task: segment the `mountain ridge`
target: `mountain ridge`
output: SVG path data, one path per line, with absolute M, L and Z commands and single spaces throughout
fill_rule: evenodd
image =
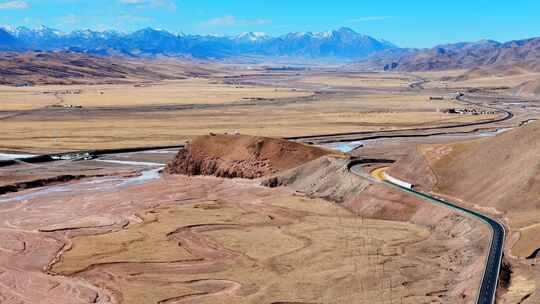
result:
M 222 59 L 247 55 L 252 55 L 274 57 L 333 58 L 348 60 L 357 60 L 375 52 L 387 49 L 396 48 L 394 44 L 384 40 L 378 40 L 369 36 L 360 34 L 349 28 L 344 27 L 330 32 L 302 32 L 290 33 L 275 37 L 258 32 L 249 32 L 234 36 L 196 35 L 179 33 L 175 34 L 162 29 L 144 28 L 130 33 L 113 31 L 78 30 L 67 33 L 47 27 L 32 29 L 19 27 L 1 30 L 6 36 L 4 44 L 0 39 L 0 46 L 4 46 L 4 50 L 18 51 L 22 49 L 33 51 L 73 51 L 98 55 L 106 55 L 110 53 L 132 56 L 153 56 L 160 55 L 183 56 L 205 59 Z
M 527 38 L 529 39 L 515 40 L 502 43 L 497 41 L 486 39 L 474 42 L 463 42 L 439 45 L 432 48 L 424 49 L 390 49 L 373 53 L 364 59 L 355 64 L 360 67 L 379 70 L 412 72 L 417 71 L 425 71 L 459 69 L 475 69 L 488 66 L 501 68 L 518 64 L 528 70 L 539 72 L 540 71 L 538 63 L 540 59 L 540 38 Z

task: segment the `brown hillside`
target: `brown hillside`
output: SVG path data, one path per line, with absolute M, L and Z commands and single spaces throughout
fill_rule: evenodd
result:
M 540 247 L 540 238 L 528 230 L 538 228 L 540 220 L 540 122 L 536 122 L 502 134 L 497 137 L 447 145 L 434 145 L 418 147 L 418 155 L 412 156 L 397 163 L 391 170 L 391 174 L 421 185 L 437 192 L 461 199 L 472 205 L 476 205 L 485 211 L 504 214 L 513 230 L 520 230 L 522 237 L 518 243 L 516 255 L 527 256 L 534 250 Z M 527 237 L 523 232 L 527 230 Z
M 175 79 L 209 74 L 210 68 L 203 68 L 195 67 L 187 61 L 173 60 L 131 60 L 121 57 L 99 57 L 85 54 L 66 52 L 36 52 L 20 53 L 0 52 L 0 85 L 11 85 L 30 84 L 34 85 L 47 84 L 96 84 L 125 83 L 142 80 L 149 81 L 154 81 L 166 79 Z
M 482 201 L 491 206 L 504 210 L 519 208 L 540 207 L 540 124 L 535 124 L 520 130 L 504 134 L 492 140 L 488 139 L 472 143 L 456 145 L 451 152 L 431 165 L 439 177 L 437 187 L 445 192 L 462 193 L 472 201 Z
M 386 220 L 393 228 L 401 222 L 411 223 L 418 227 L 424 227 L 429 234 L 421 233 L 425 249 L 418 249 L 417 244 L 406 242 L 406 252 L 418 257 L 427 256 L 435 256 L 437 260 L 437 271 L 431 272 L 426 282 L 438 281 L 447 275 L 445 271 L 451 269 L 453 280 L 444 298 L 446 303 L 469 303 L 476 294 L 476 282 L 480 281 L 482 263 L 488 246 L 489 229 L 466 217 L 456 214 L 447 208 L 427 204 L 420 199 L 388 186 L 372 182 L 349 172 L 347 159 L 325 156 L 295 168 L 279 173 L 264 180 L 262 184 L 270 187 L 285 186 L 299 194 L 314 198 L 322 198 L 337 202 L 358 216 L 360 222 L 369 222 L 374 219 Z M 418 271 L 427 269 L 429 263 L 411 270 L 418 276 Z M 367 235 L 369 240 L 370 231 L 358 231 L 358 236 L 363 237 Z M 448 262 L 460 264 L 458 267 L 450 266 Z M 335 226 L 335 230 L 341 230 L 341 224 Z M 403 253 L 394 253 L 401 257 Z M 409 272 L 401 268 L 404 274 Z
M 531 80 L 524 83 L 520 85 L 514 89 L 514 93 L 517 95 L 522 96 L 532 97 L 540 95 L 540 80 L 538 79 L 534 79 L 536 80 Z
M 423 146 L 417 150 L 424 156 L 416 160 L 426 162 L 436 177 L 435 189 L 441 192 L 451 194 L 482 205 L 494 207 L 501 211 L 533 208 L 540 208 L 540 123 L 537 122 L 502 134 L 497 137 L 447 145 Z M 414 176 L 416 170 L 408 171 L 404 169 L 394 168 L 393 173 L 407 175 L 406 179 L 417 180 Z M 402 162 L 397 166 L 407 166 L 406 162 Z
M 531 73 L 531 71 L 524 67 L 517 65 L 504 65 L 502 66 L 484 66 L 475 68 L 468 71 L 462 75 L 456 78 L 455 80 L 460 81 L 489 77 L 501 77 L 516 76 Z
M 241 135 L 208 135 L 196 137 L 184 150 L 180 151 L 173 161 L 168 164 L 166 171 L 172 174 L 199 175 L 214 175 L 220 177 L 256 178 L 290 169 L 330 153 L 328 150 L 280 139 Z
M 481 67 L 489 68 L 494 67 L 503 71 L 505 67 L 509 67 L 517 65 L 529 71 L 538 71 L 539 65 L 538 60 L 540 57 L 540 38 L 529 39 L 512 41 L 504 43 L 488 40 L 483 40 L 475 42 L 441 45 L 428 49 L 387 50 L 376 53 L 356 64 L 357 65 L 366 68 L 406 71 L 408 72 L 419 71 L 450 70 L 461 69 L 473 69 Z

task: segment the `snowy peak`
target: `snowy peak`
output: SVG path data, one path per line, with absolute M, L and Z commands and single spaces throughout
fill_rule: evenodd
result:
M 35 29 L 20 27 L 4 31 L 26 46 L 27 50 L 42 50 L 47 51 L 68 50 L 101 54 L 105 50 L 132 56 L 149 55 L 172 55 L 189 56 L 201 58 L 220 58 L 257 55 L 270 56 L 306 57 L 310 58 L 331 57 L 335 59 L 359 59 L 373 52 L 396 47 L 395 45 L 357 33 L 349 28 L 341 28 L 337 30 L 325 32 L 301 32 L 289 33 L 276 38 L 261 32 L 246 32 L 236 36 L 224 36 L 175 34 L 162 29 L 146 28 L 130 33 L 122 33 L 111 31 L 98 31 L 86 29 L 65 33 L 59 30 L 43 26 Z
M 266 40 L 272 38 L 266 34 L 262 32 L 245 32 L 235 37 L 235 40 L 241 42 L 258 42 Z

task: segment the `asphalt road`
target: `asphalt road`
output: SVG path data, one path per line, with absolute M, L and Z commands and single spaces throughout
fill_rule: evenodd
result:
M 411 194 L 425 201 L 452 209 L 470 217 L 476 218 L 489 225 L 492 231 L 492 239 L 488 256 L 486 262 L 481 285 L 476 302 L 478 304 L 491 304 L 495 303 L 495 299 L 501 265 L 502 261 L 505 232 L 504 226 L 494 219 L 475 211 L 464 208 L 458 205 L 432 196 L 428 194 L 399 186 L 386 181 L 385 183 L 400 190 Z M 367 177 L 362 171 L 362 164 L 358 164 L 350 167 L 351 172 L 362 177 Z
M 414 133 L 412 134 L 409 132 L 446 130 L 474 126 L 483 126 L 506 121 L 511 119 L 515 116 L 512 112 L 505 109 L 482 105 L 482 107 L 495 110 L 495 111 L 504 113 L 504 117 L 497 118 L 487 121 L 483 121 L 459 123 L 452 125 L 429 127 L 410 128 L 394 130 L 373 131 L 349 132 L 326 134 L 322 134 L 303 136 L 284 137 L 284 139 L 302 141 L 323 141 L 326 139 L 330 138 L 330 141 L 336 141 L 334 137 L 347 137 L 337 141 L 351 141 L 386 138 L 409 137 L 422 137 L 450 133 L 449 131 L 439 133 L 427 134 Z M 467 100 L 462 97 L 460 97 L 456 100 L 476 106 L 479 106 Z

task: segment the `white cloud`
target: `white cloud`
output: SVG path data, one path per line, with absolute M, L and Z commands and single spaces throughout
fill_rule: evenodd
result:
M 18 0 L 14 1 L 0 2 L 0 10 L 19 9 L 26 9 L 30 6 L 24 1 L 16 1 Z
M 147 2 L 146 0 L 120 0 L 119 2 L 123 4 L 143 4 Z
M 246 20 L 248 21 L 248 25 L 260 25 L 271 24 L 272 22 L 272 20 L 268 19 L 253 19 L 251 20 Z
M 162 8 L 172 10 L 176 10 L 177 7 L 175 2 L 171 0 L 120 0 L 118 1 L 122 4 L 135 6 L 143 8 Z
M 222 17 L 220 17 L 209 20 L 204 23 L 205 25 L 214 26 L 231 26 L 235 25 L 237 21 L 235 16 L 224 16 Z
M 68 14 L 70 15 L 63 16 L 59 18 L 58 17 L 58 22 L 62 25 L 69 25 L 76 24 L 80 22 L 80 17 L 74 14 Z
M 119 16 L 114 24 L 115 27 L 118 27 L 123 26 L 127 24 L 131 25 L 144 24 L 154 21 L 154 19 L 147 17 L 138 16 L 130 15 L 123 15 Z
M 211 27 L 214 26 L 222 27 L 239 26 L 258 25 L 262 25 L 271 24 L 273 20 L 265 19 L 239 19 L 234 16 L 228 15 L 230 16 L 224 16 L 212 19 L 202 23 L 202 25 Z
M 133 23 L 146 22 L 152 21 L 154 19 L 147 17 L 138 16 L 128 15 L 121 15 L 119 18 L 119 20 L 125 21 Z
M 391 16 L 365 16 L 367 17 L 363 17 L 355 18 L 347 20 L 348 23 L 358 23 L 372 21 L 378 21 L 390 19 L 393 17 Z

